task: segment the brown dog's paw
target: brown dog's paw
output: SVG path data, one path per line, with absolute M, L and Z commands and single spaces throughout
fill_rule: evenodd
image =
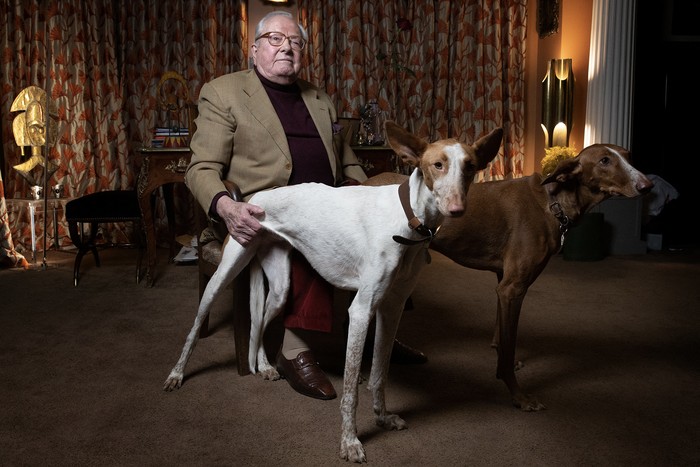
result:
M 513 401 L 514 406 L 526 412 L 540 411 L 546 409 L 546 406 L 538 401 L 537 399 L 532 396 L 528 395 L 524 395 L 518 398 L 514 398 Z

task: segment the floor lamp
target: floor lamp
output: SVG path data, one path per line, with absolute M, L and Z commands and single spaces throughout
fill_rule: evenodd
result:
M 572 119 L 574 88 L 574 77 L 572 69 L 572 59 L 552 59 L 549 63 L 547 74 L 542 82 L 542 119 L 541 124 L 545 138 L 545 147 L 560 146 L 564 147 L 569 145 L 569 138 L 572 125 Z

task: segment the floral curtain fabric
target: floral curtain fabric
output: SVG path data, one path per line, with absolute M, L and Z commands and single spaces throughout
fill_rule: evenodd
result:
M 243 0 L 224 2 L 213 0 L 176 0 L 168 2 L 137 0 L 127 2 L 68 0 L 2 0 L 0 15 L 0 43 L 3 53 L 0 71 L 4 81 L 0 93 L 0 114 L 2 118 L 2 167 L 5 178 L 5 193 L 8 198 L 27 198 L 30 184 L 11 167 L 23 162 L 13 136 L 10 109 L 13 101 L 21 90 L 32 85 L 46 89 L 59 110 L 58 141 L 51 149 L 48 159 L 60 165 L 48 184 L 63 184 L 65 197 L 74 197 L 97 191 L 134 188 L 138 169 L 137 148 L 149 143 L 154 127 L 162 123 L 166 113 L 159 105 L 155 91 L 162 74 L 173 69 L 187 79 L 191 100 L 195 100 L 203 83 L 218 75 L 244 68 L 247 60 L 247 3 Z M 30 221 L 23 217 L 12 224 L 12 236 L 25 244 L 30 235 Z M 61 247 L 69 243 L 66 223 L 60 223 L 59 234 Z M 119 226 L 109 226 L 111 236 L 118 235 Z M 42 222 L 35 226 L 38 238 L 42 238 Z M 165 222 L 162 214 L 157 222 Z
M 505 127 L 504 151 L 482 174 L 482 181 L 522 176 L 524 141 L 524 81 L 526 22 L 526 2 L 510 0 L 487 2 L 472 0 L 431 0 L 320 2 L 312 0 L 299 0 L 299 14 L 311 37 L 305 78 L 325 88 L 336 101 L 341 116 L 358 118 L 360 109 L 370 101 L 376 100 L 386 117 L 431 140 L 450 136 L 470 143 L 499 125 Z
M 167 116 L 156 92 L 161 77 L 168 71 L 174 71 L 184 77 L 189 87 L 188 92 L 190 101 L 195 102 L 203 84 L 218 76 L 247 68 L 247 2 L 242 0 L 222 2 L 213 0 L 206 1 L 181 0 L 168 2 L 156 1 L 141 1 L 119 2 L 122 6 L 120 28 L 123 38 L 119 53 L 125 97 L 125 109 L 128 116 L 127 129 L 129 141 L 133 147 L 149 146 L 155 127 L 167 120 Z

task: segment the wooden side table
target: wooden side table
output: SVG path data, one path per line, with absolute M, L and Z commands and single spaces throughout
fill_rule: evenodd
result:
M 360 162 L 368 177 L 371 177 L 383 172 L 392 172 L 410 174 L 410 168 L 401 163 L 400 160 L 390 146 L 374 146 L 356 145 L 351 147 L 360 161 Z
M 157 254 L 156 235 L 153 215 L 152 196 L 155 190 L 162 187 L 166 209 L 170 238 L 170 257 L 174 257 L 175 234 L 174 217 L 173 183 L 184 183 L 184 175 L 191 158 L 191 153 L 188 147 L 180 148 L 144 148 L 140 149 L 141 163 L 137 191 L 143 218 L 146 240 L 146 285 L 152 288 L 155 278 L 155 269 L 157 261 Z

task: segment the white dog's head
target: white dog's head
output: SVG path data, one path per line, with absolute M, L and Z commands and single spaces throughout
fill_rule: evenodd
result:
M 427 186 L 433 193 L 437 201 L 440 213 L 447 217 L 461 216 L 466 211 L 466 195 L 476 173 L 485 168 L 498 154 L 504 130 L 499 127 L 470 146 L 453 139 L 444 139 L 429 143 L 408 132 L 393 122 L 387 120 L 385 127 L 389 144 L 404 163 L 419 169 Z

